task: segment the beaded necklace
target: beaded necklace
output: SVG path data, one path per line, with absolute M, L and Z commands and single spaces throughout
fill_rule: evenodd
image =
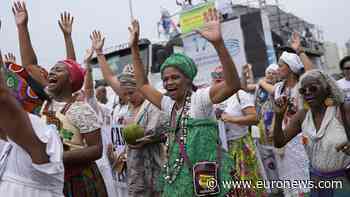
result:
M 187 125 L 189 117 L 190 106 L 191 100 L 191 95 L 189 92 L 186 96 L 184 103 L 183 108 L 177 122 L 176 119 L 175 106 L 176 105 L 174 105 L 171 116 L 171 124 L 174 122 L 174 117 L 177 124 L 175 130 L 172 132 L 167 140 L 166 144 L 167 152 L 167 156 L 169 159 L 169 154 L 172 150 L 174 148 L 174 144 L 177 140 L 178 138 L 179 147 L 179 149 L 181 145 L 185 150 L 186 147 L 188 130 Z M 165 170 L 165 174 L 164 177 L 163 177 L 168 184 L 171 184 L 176 180 L 177 176 L 180 172 L 185 160 L 181 154 L 181 152 L 180 152 L 178 157 L 175 161 L 175 163 L 171 166 L 169 161 L 163 166 Z

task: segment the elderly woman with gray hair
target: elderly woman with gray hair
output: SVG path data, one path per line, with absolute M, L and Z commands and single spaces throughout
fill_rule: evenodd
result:
M 310 161 L 310 175 L 314 185 L 320 188 L 325 181 L 342 181 L 342 186 L 332 184 L 333 188 L 321 189 L 317 189 L 311 188 L 311 197 L 337 197 L 348 196 L 350 192 L 350 183 L 347 177 L 348 168 L 350 163 L 350 144 L 348 139 L 350 118 L 348 114 L 350 113 L 350 105 L 344 102 L 344 95 L 331 78 L 320 70 L 313 70 L 306 73 L 301 77 L 300 82 L 299 94 L 301 95 L 301 99 L 305 101 L 307 105 L 306 109 L 300 109 L 283 130 L 282 127 L 283 115 L 287 109 L 288 103 L 286 97 L 276 100 L 275 105 L 276 121 L 274 127 L 274 139 L 276 147 L 283 147 L 296 136 L 301 133 L 302 135 L 302 141 Z

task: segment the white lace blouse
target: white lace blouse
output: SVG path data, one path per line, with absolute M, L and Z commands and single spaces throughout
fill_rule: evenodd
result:
M 320 129 L 316 133 L 316 128 L 313 120 L 311 111 L 308 111 L 306 116 L 303 122 L 302 127 L 304 141 L 304 145 L 306 149 L 310 161 L 313 168 L 322 172 L 331 172 L 343 169 L 350 163 L 350 156 L 349 156 L 342 152 L 337 152 L 336 147 L 337 146 L 345 142 L 347 142 L 347 138 L 344 127 L 339 119 L 339 116 L 337 112 L 337 108 L 333 106 L 327 108 L 325 115 L 322 121 Z

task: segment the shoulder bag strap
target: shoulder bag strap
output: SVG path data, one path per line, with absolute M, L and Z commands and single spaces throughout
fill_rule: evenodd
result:
M 239 95 L 239 91 L 237 91 L 236 96 L 239 103 L 241 106 L 241 100 Z
M 218 139 L 216 151 L 217 151 L 217 159 L 218 171 L 217 178 L 218 183 L 220 183 L 220 173 L 219 173 L 221 168 L 222 152 L 223 151 L 222 147 L 222 143 L 220 138 L 219 129 L 217 129 L 217 135 Z

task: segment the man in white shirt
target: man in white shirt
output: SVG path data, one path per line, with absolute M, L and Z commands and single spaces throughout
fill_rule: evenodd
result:
M 345 56 L 340 62 L 340 68 L 344 76 L 345 77 L 337 81 L 338 86 L 344 91 L 346 99 L 348 102 L 350 99 L 350 56 Z

